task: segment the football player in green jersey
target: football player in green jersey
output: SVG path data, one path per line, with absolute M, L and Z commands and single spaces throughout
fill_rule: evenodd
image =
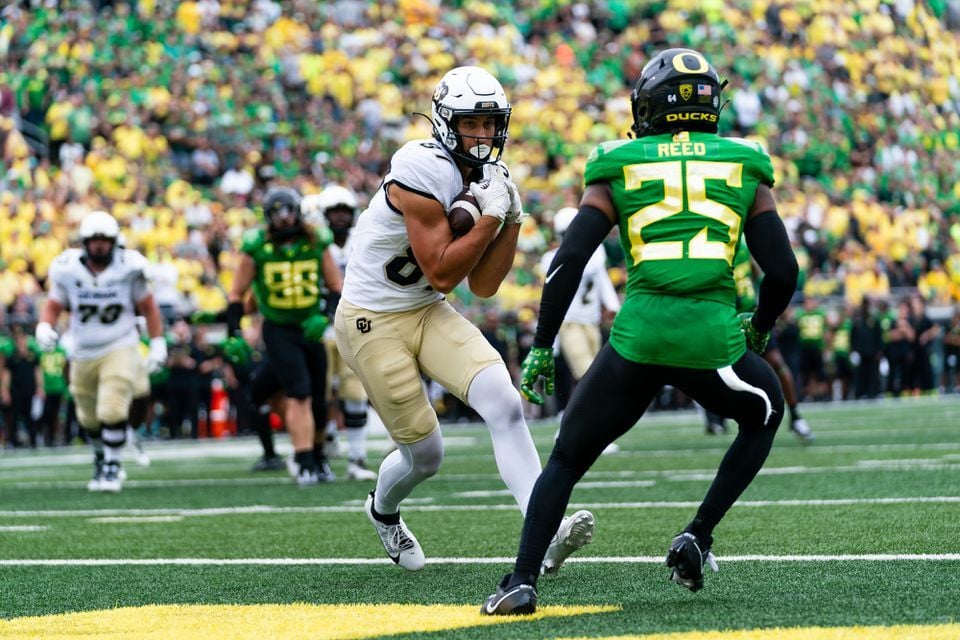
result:
M 757 474 L 769 453 L 784 411 L 782 390 L 773 369 L 760 356 L 776 319 L 787 306 L 796 286 L 798 267 L 772 193 L 773 173 L 770 158 L 757 143 L 717 136 L 723 82 L 701 53 L 687 49 L 669 49 L 655 56 L 642 71 L 631 97 L 635 139 L 602 143 L 588 158 L 581 206 L 547 272 L 534 344 L 522 367 L 521 390 L 534 403 L 544 400 L 533 386 L 543 377 L 547 393 L 553 388 L 552 345 L 588 259 L 612 229 L 618 224 L 628 272 L 625 301 L 615 320 L 609 340 L 574 391 L 563 418 L 559 437 L 530 499 L 514 570 L 505 576 L 483 606 L 482 614 L 529 614 L 536 610 L 536 585 L 541 559 L 560 521 L 574 487 L 608 444 L 634 426 L 663 385 L 673 385 L 710 410 L 735 420 L 740 428 L 692 521 L 671 541 L 666 559 L 673 581 L 693 591 L 703 588 L 703 565 L 716 566 L 711 549 L 714 529 Z M 746 234 L 749 250 L 765 274 L 755 312 L 737 315 L 733 260 L 742 233 Z
M 233 361 L 243 360 L 242 353 L 250 348 L 243 342 L 240 325 L 244 312 L 243 297 L 251 287 L 263 320 L 262 334 L 269 358 L 274 363 L 287 399 L 284 418 L 292 440 L 297 483 L 302 486 L 334 480 L 334 476 L 322 453 L 322 438 L 315 442 L 316 428 L 314 416 L 326 416 L 325 398 L 326 362 L 323 335 L 329 322 L 324 295 L 325 289 L 337 296 L 342 288 L 341 273 L 327 248 L 332 239 L 328 230 L 307 228 L 302 221 L 299 194 L 289 187 L 273 187 L 265 194 L 263 206 L 267 227 L 248 231 L 243 238 L 242 255 L 228 300 L 227 319 L 229 337 L 224 346 Z

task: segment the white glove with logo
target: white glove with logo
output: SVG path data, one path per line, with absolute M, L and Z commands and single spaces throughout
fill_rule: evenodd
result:
M 48 322 L 41 322 L 36 326 L 35 335 L 37 343 L 41 350 L 46 351 L 52 351 L 56 346 L 59 339 L 59 334 Z
M 168 355 L 166 340 L 163 336 L 151 338 L 149 345 L 149 352 L 147 356 L 147 365 L 148 373 L 153 374 L 161 369 L 165 365 Z
M 518 188 L 512 180 L 508 180 L 507 183 L 510 190 L 511 200 L 511 207 L 505 218 L 505 224 L 522 224 L 524 220 L 528 215 L 523 211 L 523 207 Z
M 470 192 L 477 201 L 482 216 L 489 216 L 503 222 L 511 208 L 511 192 L 503 168 L 497 165 L 486 164 L 483 168 L 483 179 L 479 182 L 470 183 Z

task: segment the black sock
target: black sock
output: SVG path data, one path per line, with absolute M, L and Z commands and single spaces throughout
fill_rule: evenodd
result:
M 796 404 L 793 405 L 788 405 L 788 409 L 790 416 L 791 423 L 801 418 Z
M 522 584 L 526 584 L 536 586 L 538 576 L 531 574 L 520 573 L 515 571 L 504 576 L 504 578 L 501 582 L 501 587 L 505 590 Z
M 272 428 L 270 424 L 270 412 L 263 413 L 261 410 L 257 410 L 256 417 L 256 422 L 257 434 L 263 449 L 265 458 L 275 458 L 276 454 L 274 446 Z
M 294 459 L 301 469 L 305 468 L 312 469 L 316 466 L 313 450 L 307 450 L 305 451 L 301 451 L 295 452 Z
M 710 487 L 695 517 L 686 530 L 694 533 L 702 543 L 708 547 L 712 545 L 712 531 L 752 481 L 761 468 L 769 453 L 776 433 L 776 429 L 766 428 L 742 428 L 721 462 L 716 477 Z
M 375 519 L 383 524 L 392 525 L 397 525 L 400 521 L 399 511 L 394 514 L 382 514 L 378 512 L 373 504 L 371 504 L 371 511 Z

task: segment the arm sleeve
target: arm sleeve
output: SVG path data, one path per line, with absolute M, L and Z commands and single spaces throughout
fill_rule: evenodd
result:
M 242 334 L 241 327 L 241 321 L 244 314 L 243 311 L 243 302 L 231 302 L 228 306 L 226 312 L 226 317 L 228 329 L 228 336 L 237 336 Z
M 798 273 L 798 265 L 782 221 L 775 211 L 766 211 L 747 220 L 744 230 L 749 250 L 763 272 L 764 276 L 760 286 L 758 305 L 752 321 L 758 330 L 766 332 L 772 329 L 776 320 L 787 307 L 796 289 Z
M 579 286 L 583 272 L 592 255 L 610 231 L 613 225 L 609 218 L 600 210 L 591 206 L 581 208 L 566 232 L 563 240 L 546 274 L 540 305 L 538 324 L 534 340 L 534 346 L 543 348 L 552 346 L 571 302 Z

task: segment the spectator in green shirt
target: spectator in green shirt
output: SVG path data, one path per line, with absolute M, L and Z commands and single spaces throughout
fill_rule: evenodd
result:
M 58 345 L 54 350 L 40 353 L 39 367 L 42 374 L 44 397 L 43 413 L 40 421 L 45 445 L 49 447 L 54 446 L 58 440 L 63 441 L 60 425 L 60 413 L 67 387 L 67 355 L 62 346 Z

